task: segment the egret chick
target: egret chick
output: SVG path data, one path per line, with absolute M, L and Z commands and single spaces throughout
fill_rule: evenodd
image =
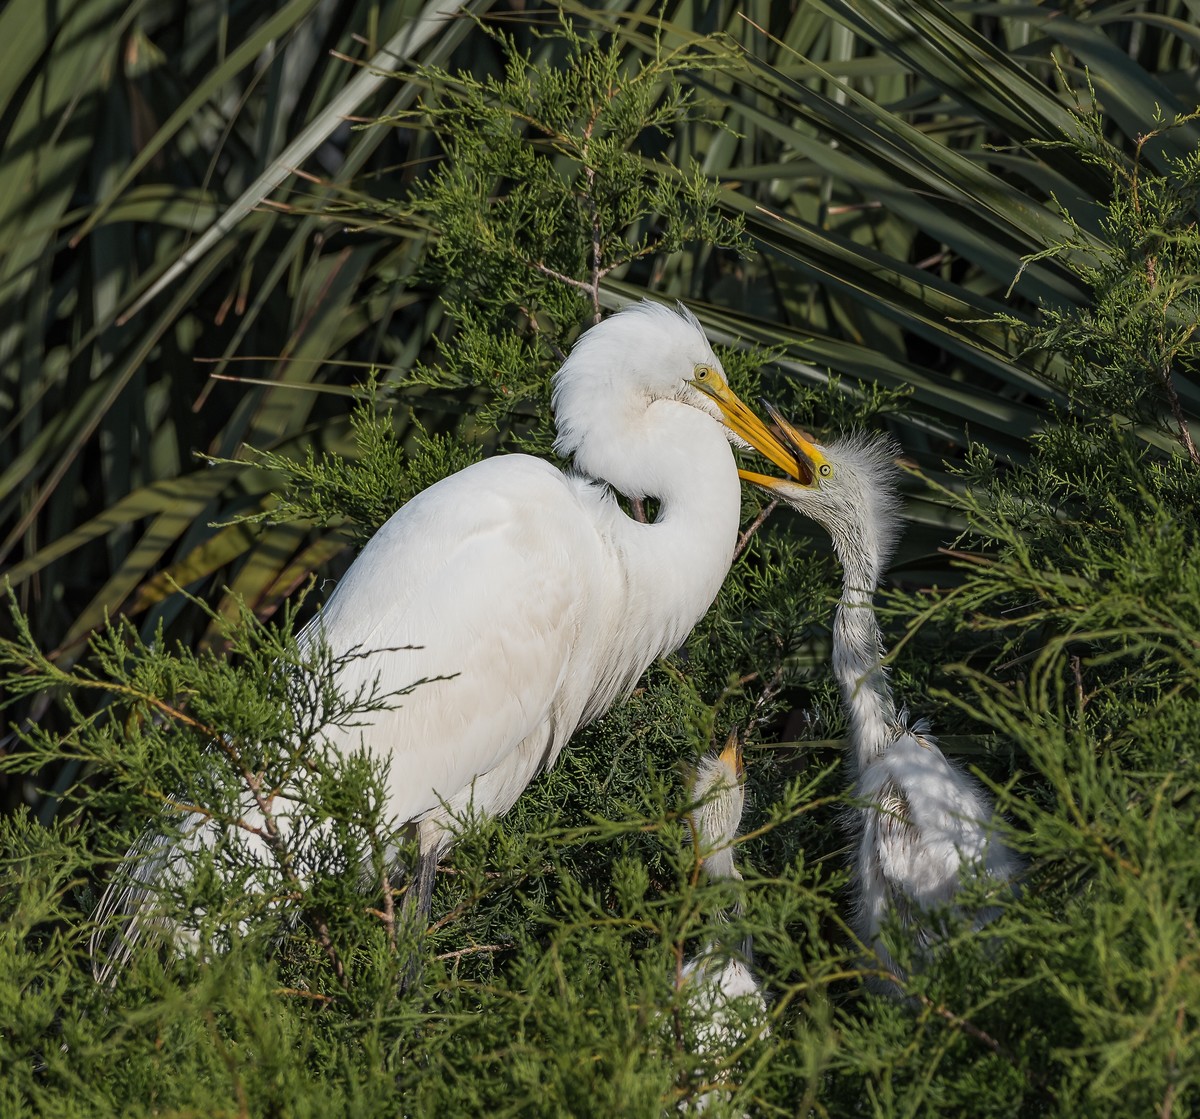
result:
M 336 752 L 364 749 L 390 764 L 386 795 L 389 818 L 415 833 L 420 857 L 404 906 L 419 919 L 428 914 L 437 860 L 453 841 L 456 820 L 470 813 L 505 814 L 535 776 L 553 765 L 572 734 L 628 695 L 650 662 L 679 646 L 711 605 L 731 565 L 739 526 L 740 486 L 731 444 L 751 444 L 787 473 L 797 469 L 789 451 L 733 393 L 700 324 L 690 312 L 645 301 L 633 304 L 583 333 L 553 380 L 558 452 L 574 461 L 572 473 L 525 454 L 493 456 L 444 479 L 412 498 L 371 538 L 299 641 L 303 650 L 321 640 L 342 663 L 337 682 L 347 696 L 373 686 L 388 694 L 425 680 L 394 707 L 325 733 Z M 143 871 L 114 886 L 101 911 L 137 915 L 149 896 L 147 877 L 174 860 L 159 850 Z M 629 518 L 615 495 L 658 500 L 658 517 L 648 525 Z M 210 842 L 215 825 L 197 819 L 196 842 Z
M 752 943 L 748 937 L 739 947 L 737 956 L 717 938 L 709 942 L 700 954 L 685 963 L 680 974 L 680 986 L 687 994 L 687 1011 L 700 1055 L 720 1060 L 745 1041 L 747 1027 L 756 1028 L 766 1020 L 767 1009 L 761 987 L 752 970 Z M 731 734 L 723 751 L 702 758 L 691 788 L 691 799 L 699 805 L 689 818 L 693 841 L 702 872 L 712 881 L 742 880 L 734 860 L 734 844 L 745 803 L 743 758 L 735 733 Z M 704 1093 L 697 1102 L 697 1110 L 705 1111 L 711 1093 Z
M 901 973 L 880 937 L 887 915 L 894 913 L 921 950 L 928 949 L 939 933 L 929 914 L 953 903 L 965 874 L 980 874 L 1005 884 L 1017 874 L 1018 861 L 997 835 L 992 803 L 984 790 L 943 755 L 924 722 L 909 724 L 906 710 L 898 711 L 883 663 L 883 641 L 874 610 L 874 594 L 900 533 L 897 448 L 888 438 L 856 435 L 823 447 L 815 445 L 766 404 L 798 462 L 799 477 L 787 481 L 742 471 L 742 477 L 764 488 L 828 530 L 843 571 L 843 588 L 833 626 L 833 666 L 848 720 L 856 773 L 855 796 L 867 806 L 857 811 L 858 835 L 853 862 L 857 932 L 893 976 Z M 977 929 L 995 913 L 990 910 L 972 914 Z

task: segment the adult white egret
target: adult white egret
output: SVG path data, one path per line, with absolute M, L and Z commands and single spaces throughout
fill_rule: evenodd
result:
M 572 733 L 627 695 L 652 660 L 679 646 L 711 604 L 732 562 L 740 516 L 740 487 L 730 442 L 745 440 L 787 472 L 797 469 L 788 450 L 733 393 L 700 324 L 690 312 L 645 301 L 628 307 L 583 333 L 554 377 L 553 406 L 558 432 L 556 450 L 572 459 L 577 473 L 565 473 L 542 459 L 520 454 L 492 457 L 446 478 L 411 499 L 368 541 L 300 642 L 323 640 L 337 658 L 355 654 L 340 670 L 339 684 L 347 695 L 375 682 L 386 693 L 426 679 L 394 708 L 371 715 L 366 725 L 327 728 L 334 748 L 365 748 L 391 763 L 386 806 L 395 823 L 413 825 L 418 842 L 418 869 L 405 908 L 427 914 L 438 856 L 452 843 L 454 820 L 469 810 L 494 816 L 506 812 L 537 773 L 552 766 Z M 658 517 L 650 525 L 632 520 L 618 505 L 615 494 L 658 500 Z M 139 880 L 101 911 L 126 909 L 146 892 Z
M 909 724 L 906 711 L 897 709 L 883 663 L 884 649 L 874 610 L 874 593 L 899 536 L 898 448 L 887 438 L 855 435 L 824 447 L 813 444 L 768 404 L 768 409 L 797 460 L 799 475 L 790 481 L 742 471 L 741 477 L 762 487 L 821 524 L 829 532 L 843 570 L 843 589 L 833 627 L 833 667 L 849 722 L 856 774 L 855 797 L 866 805 L 856 814 L 859 831 L 854 859 L 857 932 L 875 950 L 885 971 L 899 975 L 896 963 L 880 939 L 882 925 L 893 912 L 924 951 L 938 935 L 931 914 L 953 903 L 965 873 L 978 873 L 1004 884 L 1017 873 L 1018 861 L 996 834 L 993 806 L 984 790 L 945 757 L 923 723 Z M 974 913 L 976 928 L 994 914 Z
M 686 1007 L 697 1049 L 705 1058 L 724 1058 L 745 1039 L 745 1031 L 766 1021 L 767 1007 L 759 983 L 752 970 L 752 945 L 748 938 L 735 951 L 717 938 L 681 967 L 680 986 L 687 996 Z M 691 798 L 698 806 L 688 819 L 702 872 L 711 880 L 742 880 L 734 859 L 734 845 L 744 808 L 744 773 L 742 751 L 734 733 L 719 753 L 706 755 L 700 763 L 691 787 Z M 706 1110 L 711 1093 L 704 1093 L 697 1102 L 697 1111 Z

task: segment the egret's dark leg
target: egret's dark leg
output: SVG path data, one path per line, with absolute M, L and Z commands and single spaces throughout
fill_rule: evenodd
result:
M 415 984 L 421 969 L 421 954 L 425 930 L 428 924 L 431 908 L 433 890 L 438 860 L 439 844 L 436 837 L 428 835 L 423 827 L 419 833 L 417 862 L 402 905 L 402 916 L 406 927 L 412 930 L 416 944 L 401 982 L 401 991 L 409 989 Z
M 415 875 L 404 900 L 403 909 L 407 919 L 416 927 L 420 928 L 428 923 L 431 909 L 432 896 L 438 859 L 438 851 L 436 846 L 426 847 L 422 844 L 419 849 Z

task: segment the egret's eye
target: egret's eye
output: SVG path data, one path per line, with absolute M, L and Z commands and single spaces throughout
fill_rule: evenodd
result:
M 707 380 L 711 377 L 713 371 L 708 365 L 697 365 L 694 371 L 694 381 L 703 382 Z
M 824 463 L 819 466 L 819 472 L 822 477 L 830 477 L 832 473 L 832 468 L 828 463 Z

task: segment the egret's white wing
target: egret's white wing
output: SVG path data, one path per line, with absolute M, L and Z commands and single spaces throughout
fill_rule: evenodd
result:
M 347 697 L 376 683 L 381 693 L 401 691 L 422 678 L 439 677 L 394 700 L 398 706 L 358 717 L 363 725 L 326 728 L 334 746 L 353 747 L 366 740 L 375 754 L 390 759 L 388 806 L 396 822 L 414 821 L 446 800 L 460 808 L 469 803 L 474 779 L 492 770 L 540 727 L 556 727 L 551 708 L 568 667 L 581 602 L 585 602 L 601 555 L 595 529 L 582 514 L 577 491 L 557 469 L 528 456 L 508 456 L 483 462 L 439 483 L 412 499 L 374 536 L 316 618 L 299 637 L 302 648 L 322 636 L 336 657 L 355 654 L 339 668 L 338 685 Z M 123 966 L 150 915 L 149 903 L 195 844 L 216 842 L 217 831 L 196 816 L 189 842 L 176 846 L 153 829 L 131 850 L 129 867 L 111 883 L 96 914 L 99 932 L 91 947 L 98 978 L 106 982 Z M 477 805 L 485 811 L 505 811 L 543 759 L 531 758 L 524 781 L 490 782 Z M 278 799 L 279 825 L 287 830 L 288 802 Z M 242 816 L 256 821 L 258 808 L 248 798 Z M 126 922 L 115 935 L 109 928 L 119 916 Z M 488 803 L 489 792 L 509 803 Z M 576 723 L 561 721 L 568 732 Z
M 149 905 L 164 883 L 179 877 L 180 855 L 211 839 L 214 833 L 205 827 L 205 816 L 190 812 L 178 825 L 185 840 L 178 844 L 159 831 L 152 829 L 144 831 L 127 853 L 122 871 L 110 883 L 91 917 L 95 927 L 88 941 L 94 979 L 101 984 L 110 984 L 127 963 L 148 925 L 155 922 Z
M 396 701 L 397 707 L 370 715 L 372 728 L 346 727 L 331 734 L 334 744 L 354 746 L 362 737 L 376 754 L 390 759 L 389 807 L 398 821 L 413 820 L 451 799 L 497 765 L 536 730 L 552 736 L 554 726 L 575 727 L 571 711 L 556 719 L 555 703 L 572 666 L 572 653 L 603 565 L 603 550 L 591 519 L 585 516 L 576 490 L 559 471 L 538 459 L 516 455 L 486 460 L 440 482 L 413 498 L 374 536 L 301 639 L 312 640 L 319 631 L 335 655 L 361 654 L 341 667 L 338 682 L 345 695 L 377 679 L 381 691 L 395 692 L 423 679 L 430 680 Z

